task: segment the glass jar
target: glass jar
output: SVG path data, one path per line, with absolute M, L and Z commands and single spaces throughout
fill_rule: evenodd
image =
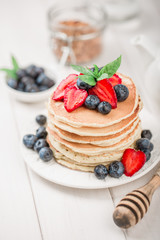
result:
M 107 24 L 107 17 L 106 13 L 101 6 L 96 4 L 87 5 L 76 7 L 53 7 L 49 10 L 48 17 L 48 23 L 51 35 L 51 44 L 52 50 L 55 55 L 62 65 L 73 63 L 83 63 L 88 62 L 97 57 L 100 53 L 102 49 L 102 34 Z

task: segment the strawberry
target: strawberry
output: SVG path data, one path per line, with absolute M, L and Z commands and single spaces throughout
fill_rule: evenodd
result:
M 55 100 L 63 100 L 64 96 L 64 92 L 65 90 L 68 86 L 72 86 L 76 84 L 77 80 L 77 78 L 74 78 L 79 75 L 75 74 L 70 74 L 67 78 L 62 81 L 61 82 L 58 86 L 57 88 L 54 92 L 52 99 Z
M 108 80 L 112 85 L 113 87 L 118 84 L 122 84 L 122 79 L 116 74 L 115 74 L 110 78 Z
M 64 105 L 65 109 L 69 112 L 71 112 L 77 108 L 83 105 L 84 102 L 88 95 L 87 91 L 80 89 L 79 89 L 75 86 L 70 86 L 65 89 L 64 98 Z
M 124 169 L 124 174 L 127 176 L 131 176 L 135 173 L 140 170 L 146 161 L 146 156 L 144 152 L 137 150 L 139 151 L 137 151 L 133 149 L 126 149 L 123 155 L 122 160 L 121 162 L 123 163 L 125 170 Z
M 99 97 L 100 101 L 105 101 L 110 103 L 113 109 L 117 107 L 117 99 L 116 94 L 113 87 L 110 82 L 106 79 L 104 79 L 99 81 L 98 81 L 94 87 L 90 89 L 89 90 L 89 95 L 97 95 L 95 96 Z

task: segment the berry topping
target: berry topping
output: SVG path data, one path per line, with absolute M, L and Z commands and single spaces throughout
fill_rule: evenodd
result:
M 150 130 L 143 130 L 141 134 L 141 135 L 142 138 L 146 138 L 150 140 L 152 138 L 152 134 Z
M 85 106 L 88 108 L 93 110 L 97 108 L 97 107 L 100 102 L 99 98 L 95 95 L 90 95 L 86 98 L 85 102 Z
M 47 119 L 46 116 L 42 115 L 38 115 L 36 118 L 36 122 L 40 125 L 41 125 L 41 126 L 45 124 Z
M 53 153 L 51 149 L 48 147 L 44 147 L 42 148 L 41 148 L 39 152 L 39 156 L 42 160 L 46 162 L 50 161 L 53 157 Z
M 76 84 L 77 80 L 77 78 L 74 78 L 79 75 L 75 74 L 70 74 L 67 78 L 62 81 L 54 92 L 52 99 L 55 100 L 63 100 L 64 96 L 64 92 L 65 90 L 68 86 L 72 86 Z
M 35 144 L 34 146 L 34 150 L 37 152 L 39 152 L 41 148 L 46 147 L 48 147 L 49 146 L 46 140 L 44 139 L 38 139 Z
M 110 103 L 104 101 L 102 102 L 98 105 L 98 108 L 97 108 L 100 113 L 104 114 L 108 114 L 111 110 L 112 108 Z
M 117 106 L 117 98 L 114 90 L 111 84 L 107 79 L 103 79 L 103 80 L 98 81 L 96 85 L 93 88 L 89 89 L 89 95 L 95 95 L 99 97 L 100 101 L 105 101 L 110 103 L 112 107 L 112 108 L 116 108 Z
M 129 95 L 129 91 L 127 87 L 126 86 L 122 84 L 119 84 L 114 86 L 114 90 L 115 90 L 118 102 L 122 102 L 126 100 L 127 99 Z
M 42 126 L 40 126 L 36 131 L 36 135 L 38 139 L 41 138 L 46 138 L 47 134 L 46 128 Z
M 79 89 L 82 89 L 88 91 L 92 86 L 83 81 L 79 78 L 77 80 L 77 85 Z
M 97 178 L 100 179 L 106 179 L 104 178 L 108 175 L 108 171 L 107 168 L 103 165 L 97 165 L 94 169 L 94 173 Z
M 143 150 L 144 154 L 145 152 L 146 157 L 146 161 L 148 161 L 150 159 L 151 155 L 150 151 L 148 150 Z
M 136 148 L 139 150 L 143 151 L 149 149 L 151 151 L 150 148 L 152 148 L 152 146 L 150 146 L 154 144 L 151 144 L 151 142 L 146 138 L 140 138 L 142 139 L 138 139 L 136 142 Z
M 71 112 L 77 108 L 81 106 L 82 106 L 86 99 L 88 95 L 87 91 L 80 89 L 79 89 L 75 86 L 70 86 L 65 89 L 64 98 L 64 105 L 65 109 L 69 112 Z
M 30 149 L 34 149 L 33 148 L 37 140 L 37 136 L 36 136 L 32 134 L 28 134 L 23 137 L 23 142 L 26 147 Z
M 111 177 L 118 178 L 122 176 L 124 172 L 124 167 L 122 163 L 123 162 L 116 161 L 112 162 L 109 166 L 109 174 Z
M 123 161 L 121 161 L 124 166 L 124 173 L 126 176 L 130 176 L 130 177 L 134 174 L 141 169 L 144 164 L 146 160 L 146 156 L 144 152 L 140 151 L 137 151 L 133 149 L 126 149 L 123 155 L 122 160 Z
M 122 84 L 122 79 L 116 74 L 115 74 L 110 78 L 108 80 L 112 85 L 113 87 L 118 84 Z

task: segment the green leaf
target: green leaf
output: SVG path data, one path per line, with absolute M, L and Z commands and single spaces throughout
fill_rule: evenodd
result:
M 94 73 L 89 69 L 88 68 L 76 65 L 71 65 L 73 69 L 77 71 L 86 75 L 93 76 L 94 78 Z
M 88 72 L 87 76 L 88 75 L 93 76 L 95 79 L 96 76 L 94 72 L 87 67 L 86 68 L 86 69 Z
M 96 84 L 95 78 L 91 76 L 85 75 L 79 75 L 78 77 L 83 81 L 88 84 L 92 86 L 95 86 Z
M 96 76 L 97 78 L 99 71 L 99 70 L 98 66 L 94 64 L 94 69 L 95 67 L 94 73 Z
M 104 80 L 102 79 L 109 78 L 107 73 L 103 73 L 100 77 L 97 78 L 97 81 Z
M 13 67 L 15 71 L 15 72 L 20 68 L 17 61 L 14 56 L 11 57 L 12 61 Z
M 9 77 L 14 78 L 12 79 L 17 79 L 17 77 L 16 73 L 14 69 L 13 70 L 11 69 L 2 68 L 1 70 L 0 68 L 0 71 L 4 71 L 7 75 Z
M 108 78 L 111 78 L 117 71 L 120 66 L 121 62 L 121 56 L 112 62 L 104 66 L 101 70 L 98 75 L 98 79 L 102 74 L 106 73 L 108 74 Z

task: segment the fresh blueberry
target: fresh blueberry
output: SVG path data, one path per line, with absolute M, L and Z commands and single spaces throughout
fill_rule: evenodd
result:
M 93 67 L 89 69 L 92 70 L 90 71 L 94 72 L 95 68 Z M 103 67 L 100 67 L 99 69 L 99 73 L 100 71 Z
M 111 104 L 105 101 L 104 101 L 100 103 L 99 104 L 97 108 L 100 113 L 104 114 L 108 114 L 111 110 L 112 109 Z
M 92 89 L 92 86 L 83 81 L 79 78 L 77 80 L 77 85 L 79 89 L 82 89 L 88 91 L 91 87 Z
M 24 145 L 28 148 L 33 149 L 34 146 L 37 140 L 37 136 L 36 136 L 32 134 L 28 134 L 23 137 L 23 141 Z
M 128 98 L 129 94 L 129 90 L 128 89 L 125 85 L 121 84 L 118 84 L 114 86 L 114 89 L 116 93 L 117 99 L 119 102 L 123 102 L 124 101 Z
M 44 72 L 44 69 L 41 67 L 37 67 L 36 65 L 35 69 L 36 75 L 37 76 Z
M 147 150 L 151 148 L 151 142 L 146 138 L 142 138 L 140 140 L 139 138 L 136 142 L 136 146 L 137 148 L 138 149 L 142 151 Z
M 36 131 L 36 135 L 38 139 L 41 138 L 46 138 L 47 134 L 46 128 L 42 126 L 40 126 Z
M 30 85 L 35 83 L 33 78 L 26 76 L 24 77 L 22 77 L 21 82 L 26 86 L 30 84 Z
M 92 110 L 96 109 L 98 105 L 100 102 L 99 98 L 95 95 L 90 95 L 86 98 L 85 102 L 85 106 L 90 109 Z
M 105 179 L 105 178 L 108 174 L 108 170 L 107 169 L 104 165 L 100 164 L 101 165 L 98 165 L 94 168 L 94 172 L 95 176 L 99 179 Z
M 112 162 L 109 166 L 109 174 L 111 177 L 118 178 L 122 176 L 124 172 L 124 166 L 121 162 L 117 161 Z
M 24 83 L 23 83 L 20 81 L 19 81 L 17 89 L 19 91 L 24 91 L 25 86 Z
M 153 151 L 154 147 L 153 143 L 150 142 L 150 144 L 149 148 L 150 152 Z
M 18 85 L 18 81 L 15 79 L 10 78 L 7 83 L 9 87 L 10 87 L 14 89 L 16 89 Z
M 44 139 L 38 139 L 35 144 L 34 146 L 34 150 L 38 152 L 39 152 L 41 148 L 46 147 L 48 147 L 49 146 L 46 140 Z
M 41 148 L 39 152 L 39 156 L 42 160 L 46 162 L 50 161 L 53 157 L 53 153 L 51 149 L 48 147 L 44 147 L 42 148 Z
M 152 134 L 150 130 L 143 130 L 141 134 L 141 135 L 142 138 L 146 138 L 150 140 L 152 138 Z
M 25 70 L 23 69 L 18 69 L 16 73 L 16 74 L 18 78 L 19 81 L 21 78 L 26 76 L 27 75 Z
M 32 64 L 33 65 L 28 66 L 25 70 L 26 70 L 27 75 L 33 78 L 37 77 L 36 66 Z
M 148 161 L 149 160 L 151 156 L 151 151 L 150 153 L 149 149 L 145 150 L 142 151 L 145 153 L 146 157 L 146 161 Z
M 47 119 L 46 116 L 42 115 L 38 115 L 37 117 L 36 115 L 36 121 L 40 126 L 41 124 L 41 126 L 45 124 Z
M 25 92 L 36 93 L 34 92 L 39 92 L 39 89 L 37 85 L 35 84 L 27 84 L 27 86 L 25 88 Z
M 44 86 L 42 85 L 40 86 L 39 87 L 39 91 L 43 91 L 48 90 L 48 86 Z

